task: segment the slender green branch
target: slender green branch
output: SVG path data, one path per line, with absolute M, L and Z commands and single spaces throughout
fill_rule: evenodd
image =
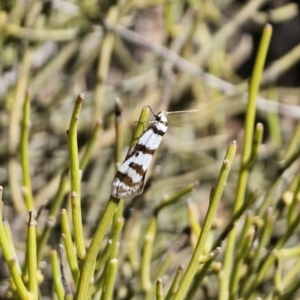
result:
M 160 278 L 159 277 L 156 281 L 156 300 L 164 300 L 163 294 L 162 279 Z
M 214 259 L 221 251 L 221 249 L 222 248 L 218 247 L 206 255 L 202 255 L 199 260 L 199 263 L 202 264 L 203 264 Z
M 61 215 L 62 236 L 66 252 L 69 265 L 72 275 L 74 281 L 76 285 L 78 284 L 79 276 L 79 269 L 76 255 L 76 251 L 74 249 L 71 234 L 69 227 L 68 218 L 67 213 L 65 209 L 63 209 L 62 208 Z
M 124 219 L 122 218 L 116 218 L 116 214 L 115 213 L 114 223 L 113 221 L 112 236 L 111 238 L 112 242 L 112 248 L 110 254 L 110 259 L 116 258 L 118 257 L 119 249 L 119 242 L 120 236 L 124 223 Z
M 146 293 L 148 298 L 150 298 L 152 294 L 152 286 L 150 274 L 150 268 L 153 249 L 154 241 L 156 235 L 157 227 L 157 217 L 159 213 L 162 209 L 179 201 L 181 197 L 192 191 L 198 184 L 198 182 L 189 185 L 174 193 L 173 195 L 164 197 L 159 203 L 153 210 L 153 214 L 146 231 L 144 244 L 143 245 L 143 249 L 141 267 L 141 280 L 143 289 Z M 168 263 L 168 261 L 166 258 L 165 262 Z
M 58 300 L 64 300 L 64 288 L 62 284 L 61 278 L 61 274 L 59 264 L 57 253 L 57 251 L 56 250 L 52 250 L 50 253 L 50 258 L 52 270 L 52 278 L 54 283 L 54 287 Z
M 243 287 L 241 292 L 244 299 L 249 299 L 249 298 L 257 286 L 259 284 L 263 281 L 265 277 L 267 272 L 274 262 L 276 257 L 275 256 L 276 252 L 282 248 L 287 241 L 292 235 L 297 227 L 299 226 L 300 222 L 300 218 L 296 218 L 289 226 L 285 232 L 280 238 L 277 242 L 274 248 L 275 251 L 269 253 L 261 262 L 257 270 L 256 276 L 249 278 L 246 283 L 245 281 L 245 286 Z
M 272 145 L 279 149 L 281 147 L 282 143 L 281 131 L 280 124 L 280 117 L 278 113 L 271 112 L 267 114 L 268 127 L 270 131 L 270 137 Z M 278 96 L 277 87 L 269 87 L 267 93 L 268 93 L 268 97 L 270 100 L 278 103 Z M 265 70 L 264 75 L 267 74 Z
M 197 209 L 197 205 L 189 199 L 188 198 L 187 204 L 187 208 L 189 223 L 193 233 L 195 234 L 198 239 L 199 236 L 201 231 L 201 227 L 199 223 L 199 215 Z
M 255 199 L 255 193 L 251 193 L 248 198 L 244 203 L 242 207 L 233 215 L 230 221 L 216 240 L 213 244 L 212 249 L 214 249 L 219 246 L 221 246 L 222 243 L 234 227 L 236 222 L 253 202 Z M 213 260 L 211 260 L 206 263 L 201 269 L 195 277 L 195 279 L 190 288 L 186 298 L 191 300 L 194 296 L 199 286 L 199 283 L 203 280 L 207 273 L 210 267 Z
M 299 147 L 300 133 L 300 121 L 295 128 L 293 132 L 292 137 L 290 141 L 288 146 L 287 147 L 283 156 L 282 155 L 282 160 L 285 161 L 289 159 L 290 157 L 291 156 L 296 152 Z
M 216 247 L 221 245 L 222 241 L 226 240 L 225 239 L 233 228 L 234 228 L 235 224 L 236 221 L 240 219 L 240 218 L 249 206 L 254 202 L 255 198 L 255 192 L 254 192 L 250 194 L 249 199 L 248 199 L 244 202 L 242 207 L 233 215 L 230 221 L 226 227 L 224 229 L 220 235 L 216 240 L 214 243 L 212 248 L 216 248 Z M 247 213 L 250 214 L 250 212 Z
M 129 151 L 134 147 L 138 140 L 144 132 L 146 127 L 145 124 L 147 124 L 147 123 L 149 116 L 150 111 L 148 106 L 144 106 L 142 110 L 138 122 L 137 120 L 137 125 L 133 135 L 131 144 L 129 148 Z
M 34 209 L 34 204 L 32 192 L 30 173 L 29 160 L 28 148 L 29 142 L 29 130 L 31 125 L 30 120 L 30 100 L 29 93 L 27 90 L 26 94 L 25 99 L 23 106 L 23 114 L 21 130 L 20 153 L 22 170 L 23 182 L 23 193 L 25 202 L 27 209 Z
M 86 254 L 84 240 L 82 224 L 81 205 L 81 200 L 80 185 L 81 177 L 79 167 L 78 149 L 77 140 L 77 125 L 82 104 L 84 98 L 84 94 L 80 94 L 77 98 L 70 122 L 68 133 L 69 159 L 70 168 L 71 186 L 71 196 L 72 216 L 76 249 L 77 249 L 77 255 L 79 259 L 83 260 Z
M 287 219 L 288 217 L 288 223 L 290 224 L 298 217 L 296 209 L 296 207 L 298 203 L 298 196 L 300 192 L 300 175 L 298 178 L 296 187 L 293 194 L 293 198 L 291 202 L 291 204 L 288 208 L 288 214 Z
M 229 147 L 226 154 L 220 173 L 217 183 L 211 198 L 210 203 L 206 217 L 204 221 L 203 227 L 201 232 L 194 252 L 187 269 L 176 293 L 174 300 L 179 300 L 184 299 L 187 291 L 199 267 L 199 260 L 203 252 L 206 241 L 214 219 L 218 205 L 226 183 L 235 153 L 236 149 L 236 143 L 234 140 Z
M 236 213 L 243 204 L 245 200 L 245 196 L 249 172 L 249 163 L 251 158 L 253 143 L 253 129 L 255 124 L 256 106 L 256 101 L 260 84 L 260 82 L 270 41 L 272 32 L 272 28 L 270 25 L 266 25 L 263 32 L 254 67 L 249 86 L 249 90 L 248 101 L 246 111 L 246 117 L 244 127 L 244 135 L 243 150 L 241 159 L 241 163 L 236 194 L 233 207 L 233 213 Z M 229 294 L 229 281 L 233 263 L 233 256 L 236 237 L 235 226 L 230 233 L 228 239 L 225 251 L 223 267 L 222 273 L 220 279 L 220 288 L 219 299 L 221 299 Z
M 178 191 L 176 191 L 173 195 L 164 197 L 154 209 L 154 213 L 156 216 L 159 212 L 161 210 L 165 207 L 173 204 L 180 200 L 182 196 L 183 196 L 189 193 L 194 190 L 194 188 L 198 186 L 198 182 L 193 182 L 195 183 L 190 184 L 183 188 Z
M 111 238 L 112 242 L 111 247 L 105 251 L 110 250 L 109 253 L 108 261 L 106 263 L 102 276 L 104 279 L 102 287 L 103 290 L 106 291 L 112 288 L 110 285 L 114 286 L 114 283 L 110 277 L 111 275 L 109 274 L 113 274 L 117 271 L 109 269 L 118 267 L 114 264 L 112 264 L 112 261 L 117 260 L 119 252 L 119 243 L 120 235 L 122 228 L 124 224 L 124 219 L 119 219 L 117 213 L 116 213 L 114 217 L 112 232 L 112 236 Z M 96 284 L 98 288 L 102 285 L 100 285 L 101 280 L 99 280 Z M 97 291 L 95 286 L 94 284 L 94 289 L 93 293 Z M 104 298 L 108 295 L 102 295 Z
M 99 133 L 102 127 L 102 123 L 101 119 L 100 119 L 96 121 L 91 137 L 87 144 L 86 148 L 80 160 L 79 168 L 83 171 L 86 167 L 86 166 L 89 161 L 93 150 L 98 138 Z
M 274 203 L 274 196 L 278 187 L 278 186 L 282 180 L 282 176 L 285 171 L 299 158 L 300 152 L 300 147 L 297 148 L 299 149 L 295 149 L 295 152 L 289 155 L 286 160 L 281 161 L 278 163 L 278 167 L 273 184 L 272 185 L 267 192 L 264 200 L 260 206 L 259 207 L 258 215 L 264 215 L 268 207 L 272 202 L 273 201 Z
M 243 228 L 242 232 L 239 238 L 240 240 L 239 244 L 240 244 L 236 257 L 235 262 L 233 267 L 232 276 L 230 280 L 230 295 L 234 295 L 234 297 L 237 297 L 238 286 L 241 274 L 240 273 L 241 270 L 243 265 L 243 260 L 245 257 L 249 248 L 249 247 L 253 240 L 253 234 L 250 233 L 254 230 L 250 227 L 253 223 L 253 214 L 249 211 L 246 217 Z
M 47 221 L 40 236 L 39 235 L 37 250 L 37 257 L 39 262 L 42 259 L 43 253 L 44 248 L 48 240 L 51 231 L 56 222 L 57 215 L 65 194 L 67 191 L 67 182 L 68 182 L 66 177 L 68 172 L 66 169 L 61 175 L 59 185 L 53 200 L 52 199 L 51 205 L 48 216 Z
M 96 270 L 100 269 L 108 259 L 112 250 L 112 245 L 113 243 L 111 239 L 109 239 L 107 243 L 107 245 L 104 250 L 104 251 L 97 260 L 96 265 Z
M 174 278 L 167 294 L 165 298 L 165 300 L 169 300 L 173 299 L 174 296 L 178 288 L 182 275 L 184 268 L 183 264 L 182 266 L 181 264 L 178 268 Z
M 11 248 L 11 252 L 12 256 L 17 257 L 17 255 L 15 247 L 13 241 L 11 229 L 8 222 L 5 220 L 4 219 L 3 224 L 6 233 L 7 241 L 8 239 L 8 244 Z M 22 271 L 20 265 L 19 266 L 19 261 L 16 261 L 16 264 L 20 274 L 22 273 Z
M 28 284 L 29 292 L 33 294 L 33 299 L 36 300 L 38 299 L 38 285 L 37 274 L 37 270 L 36 239 L 36 223 L 34 217 L 34 212 L 32 209 L 29 213 L 28 234 L 27 245 L 28 275 L 29 280 Z
M 255 122 L 256 110 L 256 100 L 260 84 L 260 81 L 268 49 L 272 33 L 272 28 L 270 25 L 266 25 L 264 29 L 255 64 L 252 76 L 250 81 L 249 88 L 249 94 L 247 107 L 246 112 L 245 127 L 243 149 L 241 165 L 241 169 L 239 177 L 238 188 L 236 195 L 237 195 L 234 204 L 234 212 L 236 212 L 239 208 L 242 205 L 246 188 L 248 173 L 247 167 L 251 157 L 253 144 L 253 130 Z
M 19 178 L 16 174 L 19 174 L 19 163 L 16 159 L 16 156 L 19 151 L 20 133 L 20 122 L 21 118 L 22 106 L 24 102 L 24 97 L 27 88 L 31 64 L 31 52 L 26 46 L 23 50 L 23 54 L 22 61 L 20 65 L 20 72 L 18 76 L 18 80 L 15 92 L 10 102 L 9 130 L 8 143 L 9 159 L 7 168 L 8 172 L 8 180 L 10 188 L 11 195 L 11 199 L 16 210 L 20 213 L 24 213 L 28 211 L 22 197 L 20 189 Z
M 5 34 L 6 34 L 10 36 L 22 39 L 30 40 L 35 41 L 45 41 L 45 42 L 50 40 L 58 42 L 72 40 L 77 36 L 79 28 L 57 29 L 51 29 L 53 30 L 45 29 L 35 29 L 31 28 L 21 27 L 15 24 L 13 24 L 7 23 L 5 27 L 4 26 Z
M 47 221 L 41 235 L 38 240 L 38 252 L 37 250 L 38 261 L 40 261 L 42 257 L 44 247 L 48 240 L 50 232 L 55 224 L 56 219 L 62 203 L 64 196 L 70 188 L 67 177 L 68 170 L 67 166 L 60 176 L 60 179 L 57 191 L 52 201 L 50 207 Z M 102 126 L 102 121 L 98 120 L 95 125 L 90 139 L 81 158 L 79 166 L 80 170 L 84 171 L 88 162 L 90 158 L 96 142 L 98 137 L 98 134 Z
M 78 300 L 85 299 L 86 295 L 88 295 L 91 288 L 92 281 L 94 274 L 97 256 L 103 240 L 107 231 L 109 228 L 113 219 L 113 217 L 118 207 L 119 199 L 114 199 L 116 198 L 111 197 L 108 202 L 97 228 L 87 252 L 86 258 L 84 259 L 81 271 L 76 298 Z
M 115 283 L 116 274 L 117 272 L 118 260 L 114 258 L 115 259 L 110 260 L 109 266 L 108 270 L 109 270 L 107 277 L 105 280 L 106 282 L 105 287 L 106 285 L 106 289 L 104 289 L 102 295 L 101 300 L 109 300 L 113 299 L 113 291 Z
M 249 169 L 252 167 L 256 160 L 259 154 L 259 151 L 262 143 L 263 135 L 263 124 L 261 123 L 257 123 L 256 125 L 253 142 L 252 148 L 252 152 L 248 163 L 248 167 Z
M 27 290 L 22 280 L 19 268 L 19 264 L 17 260 L 17 258 L 11 250 L 13 248 L 9 244 L 3 224 L 2 213 L 3 206 L 2 197 L 3 188 L 0 185 L 0 245 L 2 249 L 3 255 L 9 269 L 9 272 L 12 279 L 15 285 L 17 292 L 19 296 L 22 300 L 29 300 L 34 299 L 32 294 Z
M 157 219 L 155 215 L 153 215 L 150 221 L 147 229 L 145 235 L 145 240 L 143 244 L 142 258 L 141 267 L 141 281 L 143 290 L 147 293 L 151 291 L 152 285 L 150 275 L 150 268 L 152 253 L 154 241 L 156 235 L 157 227 Z

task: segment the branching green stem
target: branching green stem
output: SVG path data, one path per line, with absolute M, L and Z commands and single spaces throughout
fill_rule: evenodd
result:
M 180 300 L 184 299 L 187 291 L 192 282 L 197 271 L 199 267 L 199 260 L 203 252 L 206 241 L 214 219 L 221 196 L 223 192 L 232 163 L 235 154 L 236 148 L 236 143 L 234 140 L 229 147 L 226 154 L 220 173 L 217 183 L 216 187 L 213 191 L 211 198 L 210 203 L 206 217 L 204 221 L 203 227 L 198 240 L 197 244 L 190 262 L 173 300 Z
M 93 283 L 93 278 L 95 269 L 96 261 L 97 256 L 103 240 L 107 231 L 110 226 L 118 206 L 119 200 L 112 197 L 109 200 L 102 217 L 97 228 L 87 252 L 86 258 L 84 259 L 80 276 L 76 298 L 78 300 L 82 300 L 86 299 L 86 295 L 88 295 L 90 290 Z

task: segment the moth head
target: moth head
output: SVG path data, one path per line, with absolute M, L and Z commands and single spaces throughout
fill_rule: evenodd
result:
M 168 123 L 167 117 L 166 116 L 167 112 L 166 111 L 162 111 L 160 112 L 156 115 L 153 116 L 155 116 L 155 120 L 158 122 L 159 122 L 163 123 L 167 125 Z

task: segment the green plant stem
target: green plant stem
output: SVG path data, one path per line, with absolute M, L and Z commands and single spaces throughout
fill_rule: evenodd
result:
M 239 219 L 249 206 L 254 202 L 255 198 L 255 193 L 251 193 L 249 198 L 244 202 L 242 207 L 233 215 L 230 221 L 220 235 L 213 244 L 213 249 L 219 246 L 221 246 L 222 241 L 226 240 L 225 239 L 233 228 L 234 228 L 236 221 L 239 220 Z
M 34 41 L 45 41 L 49 42 L 49 40 L 60 42 L 64 41 L 73 40 L 76 36 L 78 33 L 78 28 L 58 29 L 51 29 L 53 30 L 45 29 L 35 29 L 31 28 L 21 27 L 15 24 L 13 24 L 7 23 L 5 27 L 3 28 L 5 33 L 6 34 L 13 37 L 23 39 Z
M 64 246 L 66 250 L 67 258 L 72 275 L 74 281 L 76 286 L 78 284 L 79 276 L 79 269 L 77 260 L 76 253 L 74 250 L 71 234 L 69 227 L 67 212 L 65 209 L 62 209 L 61 214 L 61 221 L 62 231 Z
M 217 183 L 216 187 L 213 191 L 211 196 L 210 203 L 206 217 L 204 221 L 203 227 L 198 240 L 190 262 L 181 282 L 174 298 L 174 300 L 179 300 L 184 299 L 187 291 L 199 267 L 199 260 L 203 252 L 204 247 L 215 216 L 218 205 L 224 188 L 226 184 L 226 182 L 235 153 L 236 149 L 236 143 L 234 140 L 229 147 L 226 154 L 220 173 Z
M 296 218 L 289 226 L 287 230 L 281 237 L 276 244 L 274 248 L 275 251 L 269 253 L 268 256 L 263 259 L 257 270 L 257 273 L 248 280 L 247 281 L 244 287 L 242 287 L 242 292 L 241 292 L 244 299 L 249 299 L 250 296 L 257 286 L 257 285 L 263 281 L 266 275 L 266 274 L 270 267 L 274 262 L 275 256 L 274 252 L 275 253 L 281 249 L 294 232 L 297 227 L 299 226 L 300 222 L 300 218 Z
M 174 263 L 175 250 L 171 248 L 166 254 L 163 259 L 161 264 L 159 264 L 158 268 L 153 272 L 152 277 L 151 275 L 152 280 L 163 276 L 165 275 L 172 264 L 173 261 Z
M 43 230 L 41 235 L 38 240 L 38 248 L 37 253 L 38 261 L 40 261 L 42 257 L 44 248 L 49 238 L 50 232 L 55 224 L 56 219 L 63 200 L 64 196 L 70 188 L 67 177 L 68 171 L 67 166 L 60 176 L 58 188 L 54 197 L 51 204 L 46 224 Z M 80 160 L 79 166 L 80 170 L 84 171 L 89 161 L 96 142 L 98 137 L 99 132 L 102 126 L 102 121 L 98 120 L 95 125 L 90 139 Z
M 91 287 L 92 281 L 94 274 L 96 259 L 103 240 L 107 231 L 108 230 L 119 203 L 119 199 L 114 199 L 116 198 L 111 197 L 108 202 L 98 226 L 92 240 L 87 252 L 86 258 L 84 259 L 81 271 L 76 298 L 78 300 L 82 300 L 86 299 L 86 295 L 88 295 Z
M 300 146 L 299 148 L 294 150 L 296 151 L 290 155 L 287 159 L 279 162 L 278 170 L 273 183 L 272 185 L 267 192 L 264 200 L 258 209 L 258 214 L 260 215 L 264 215 L 267 209 L 273 201 L 274 204 L 274 202 L 275 194 L 279 184 L 282 180 L 282 176 L 284 172 L 285 171 L 299 158 L 300 152 Z
M 248 173 L 247 166 L 249 162 L 252 152 L 253 144 L 253 130 L 255 122 L 256 110 L 256 99 L 259 91 L 260 81 L 269 45 L 272 33 L 272 28 L 270 25 L 266 25 L 264 29 L 255 64 L 253 72 L 249 86 L 249 94 L 246 112 L 245 127 L 243 149 L 240 174 L 239 178 L 237 194 L 234 204 L 234 212 L 236 212 L 243 203 L 246 186 L 248 177 Z
M 109 239 L 107 245 L 104 250 L 104 251 L 97 260 L 95 269 L 97 270 L 101 268 L 108 259 L 110 256 L 111 251 L 112 249 L 112 245 L 113 243 L 111 239 Z
M 117 259 L 119 251 L 119 241 L 121 232 L 124 224 L 124 219 L 122 218 L 118 218 L 120 217 L 116 215 L 118 214 L 115 214 L 112 231 L 112 236 L 111 238 L 112 242 L 112 246 L 110 254 L 110 258 L 111 260 L 115 258 Z
M 197 206 L 195 203 L 188 199 L 187 204 L 187 210 L 189 223 L 193 233 L 195 234 L 198 239 L 199 236 L 201 231 L 201 227 L 199 223 L 199 215 L 197 210 Z
M 181 199 L 181 197 L 189 193 L 197 186 L 198 186 L 198 182 L 195 182 L 181 189 L 170 196 L 168 196 L 164 197 L 154 209 L 154 213 L 156 216 L 159 212 L 161 210 L 167 206 L 168 206 L 175 203 Z
M 199 264 L 203 264 L 208 262 L 209 261 L 213 260 L 221 251 L 221 249 L 222 248 L 218 247 L 209 253 L 205 255 L 201 255 L 200 259 L 199 260 Z
M 70 167 L 71 187 L 71 198 L 72 216 L 74 232 L 75 243 L 77 251 L 77 255 L 80 260 L 84 259 L 86 253 L 84 241 L 83 230 L 82 226 L 81 203 L 81 199 L 80 186 L 81 176 L 79 168 L 78 148 L 77 141 L 77 125 L 82 104 L 84 98 L 84 94 L 80 94 L 77 98 L 70 122 L 68 133 L 69 162 Z
M 181 197 L 192 191 L 198 184 L 198 182 L 189 185 L 176 192 L 170 196 L 165 196 L 153 210 L 153 214 L 146 231 L 145 239 L 143 249 L 141 267 L 141 280 L 143 289 L 146 294 L 146 299 L 150 299 L 153 293 L 151 280 L 150 273 L 150 268 L 153 249 L 154 240 L 156 235 L 157 227 L 157 218 L 159 213 L 162 209 L 179 201 Z M 164 269 L 169 266 L 169 260 L 165 259 L 166 265 L 162 264 L 161 268 Z
M 134 147 L 138 140 L 144 132 L 146 128 L 145 123 L 146 125 L 149 118 L 149 112 L 150 114 L 149 106 L 144 106 L 140 114 L 139 120 L 137 121 L 137 125 L 132 138 L 131 144 L 129 148 L 129 151 Z
M 142 287 L 146 294 L 150 292 L 152 288 L 152 285 L 150 275 L 150 270 L 151 260 L 153 248 L 154 241 L 157 229 L 157 219 L 155 215 L 153 215 L 149 223 L 148 227 L 146 231 L 145 238 L 142 254 L 141 271 L 141 281 Z
M 38 285 L 37 274 L 37 270 L 36 239 L 36 226 L 34 216 L 34 212 L 32 209 L 29 213 L 28 234 L 27 245 L 27 249 L 28 271 L 28 276 L 29 280 L 28 285 L 29 291 L 33 296 L 33 300 L 38 300 Z
M 118 259 L 119 247 L 119 240 L 121 231 L 124 224 L 124 219 L 118 218 L 119 216 L 118 217 L 119 206 L 116 215 L 115 213 L 113 224 L 112 232 L 112 236 L 111 241 L 112 239 L 111 251 L 110 251 L 108 260 L 105 266 L 105 269 L 102 275 L 103 278 L 104 276 L 104 280 L 102 288 L 104 292 L 105 294 L 108 289 L 112 289 L 114 285 L 114 281 L 110 278 L 111 274 L 115 274 L 116 270 L 112 270 L 109 268 L 116 268 L 117 266 L 118 265 L 111 263 L 115 260 L 117 262 L 118 262 L 117 257 Z M 106 297 L 106 295 L 102 294 L 103 297 Z M 99 282 L 95 283 L 98 284 Z M 108 286 L 111 285 L 113 286 Z
M 31 63 L 31 51 L 26 47 L 23 51 L 22 61 L 20 65 L 20 71 L 16 88 L 15 93 L 11 99 L 10 107 L 9 126 L 8 149 L 9 154 L 8 169 L 8 180 L 10 188 L 11 194 L 11 199 L 15 208 L 17 212 L 22 213 L 27 212 L 26 206 L 23 201 L 20 189 L 19 178 L 15 175 L 19 173 L 19 163 L 16 158 L 17 153 L 18 153 L 20 137 L 20 123 L 21 118 L 22 106 L 24 102 L 24 95 L 26 94 L 26 90 L 30 71 Z
M 57 215 L 65 194 L 67 191 L 67 179 L 66 177 L 68 172 L 66 169 L 61 175 L 59 185 L 53 200 L 51 203 L 51 205 L 48 216 L 47 221 L 43 230 L 38 240 L 37 253 L 38 262 L 42 259 L 43 253 L 44 248 L 48 240 L 50 233 L 50 232 L 55 224 L 56 219 Z
M 29 300 L 34 299 L 32 294 L 28 292 L 21 277 L 18 266 L 17 258 L 11 250 L 12 246 L 9 245 L 9 242 L 6 236 L 5 230 L 3 225 L 2 212 L 3 206 L 2 197 L 2 193 L 3 189 L 0 185 L 0 241 L 0 245 L 2 249 L 3 255 L 9 269 L 9 272 L 12 279 L 15 285 L 18 296 L 23 300 Z
M 34 204 L 32 192 L 30 173 L 29 162 L 28 146 L 29 142 L 29 131 L 31 123 L 30 122 L 30 99 L 28 91 L 27 91 L 25 96 L 25 100 L 23 106 L 23 114 L 21 130 L 20 152 L 21 162 L 23 181 L 23 193 L 26 206 L 28 210 L 32 209 L 34 208 Z
M 249 93 L 246 111 L 246 117 L 244 127 L 244 135 L 243 150 L 241 159 L 241 163 L 236 194 L 233 207 L 233 213 L 236 213 L 243 204 L 246 190 L 249 172 L 249 163 L 251 158 L 253 143 L 253 130 L 255 122 L 256 108 L 256 100 L 258 93 L 261 77 L 272 33 L 272 28 L 270 25 L 266 25 L 263 32 L 253 72 L 249 86 Z M 224 256 L 223 267 L 220 279 L 220 283 L 219 300 L 227 299 L 230 297 L 229 292 L 229 288 L 230 274 L 232 269 L 236 236 L 236 226 L 229 234 Z
M 80 160 L 79 168 L 83 171 L 86 167 L 90 159 L 96 142 L 97 142 L 99 133 L 102 127 L 102 121 L 99 119 L 98 119 L 95 124 L 91 137 L 87 144 L 86 148 Z
M 11 248 L 11 252 L 12 256 L 17 257 L 16 249 L 15 249 L 13 241 L 11 229 L 8 222 L 5 220 L 4 219 L 3 224 L 6 233 L 6 237 L 8 241 L 8 244 Z M 21 267 L 20 266 L 19 261 L 16 261 L 16 264 L 20 274 L 22 273 Z
M 300 260 L 298 259 L 297 259 L 291 268 L 286 272 L 284 277 L 282 281 L 282 289 L 285 290 L 289 289 L 289 288 L 297 279 L 299 272 L 300 264 Z M 295 253 L 294 257 L 297 258 L 299 257 L 300 253 L 300 248 L 299 246 L 295 249 L 281 249 L 280 251 L 276 251 L 275 255 L 281 259 L 286 259 L 285 255 L 282 254 L 287 250 L 287 251 L 291 250 L 296 252 Z
M 282 270 L 283 272 L 282 266 L 282 262 L 281 257 L 277 257 L 276 255 L 276 262 L 274 278 L 274 287 L 275 285 L 274 292 L 273 291 L 275 298 L 272 299 L 279 299 L 275 296 L 282 294 Z
M 264 217 L 264 224 L 261 233 L 258 238 L 258 243 L 253 256 L 251 260 L 251 265 L 249 268 L 249 274 L 256 274 L 256 271 L 258 267 L 264 250 L 269 242 L 271 238 L 272 231 L 274 228 L 276 217 L 274 213 L 272 208 L 269 208 Z
M 297 174 L 299 175 L 295 176 L 289 187 L 286 190 L 292 193 L 287 193 L 282 195 L 282 198 L 287 207 L 287 219 L 289 225 L 292 221 L 293 221 L 295 217 L 297 217 L 296 213 L 297 209 L 296 208 L 298 205 L 298 195 L 300 192 L 300 174 Z
M 178 288 L 183 271 L 184 268 L 183 265 L 180 265 L 178 268 L 174 278 L 167 294 L 165 298 L 165 300 L 169 300 L 173 299 L 174 296 Z
M 238 287 L 239 282 L 241 274 L 240 274 L 243 264 L 243 260 L 245 257 L 247 253 L 249 247 L 253 239 L 253 234 L 251 234 L 251 226 L 253 222 L 253 214 L 250 212 L 248 212 L 244 224 L 243 229 L 239 238 L 240 242 L 240 245 L 236 256 L 235 261 L 233 268 L 232 275 L 230 282 L 230 295 L 234 295 L 234 297 L 237 297 Z
M 256 125 L 253 142 L 252 150 L 248 165 L 249 170 L 252 167 L 256 160 L 259 154 L 260 147 L 262 143 L 263 135 L 263 124 L 261 123 L 257 123 Z
M 214 249 L 221 245 L 230 232 L 234 227 L 236 222 L 253 202 L 255 198 L 255 193 L 253 193 L 244 203 L 242 207 L 233 215 L 229 223 L 228 224 L 213 244 L 212 249 Z M 195 279 L 188 292 L 186 299 L 192 299 L 194 296 L 196 292 L 199 287 L 199 283 L 202 282 L 203 279 L 206 275 L 213 261 L 213 259 L 205 264 L 204 265 L 195 277 Z
M 163 294 L 162 279 L 160 278 L 158 278 L 156 282 L 156 300 L 164 300 Z
M 289 159 L 289 157 L 293 155 L 293 153 L 295 153 L 299 146 L 300 134 L 300 121 L 295 128 L 288 146 L 282 158 L 283 161 L 285 161 Z
M 116 274 L 117 272 L 118 260 L 116 259 L 112 259 L 109 264 L 109 266 L 108 271 L 109 269 L 108 275 L 106 281 L 106 289 L 103 291 L 102 295 L 101 300 L 112 300 L 113 298 L 113 292 Z
M 280 148 L 282 142 L 280 126 L 280 121 L 278 113 L 268 113 L 267 118 L 268 123 L 268 127 L 270 131 L 270 136 L 272 144 L 277 148 Z M 270 87 L 268 90 L 268 99 L 275 102 L 276 100 L 278 103 L 278 96 L 277 89 L 274 87 Z
M 58 300 L 64 300 L 64 288 L 62 284 L 61 278 L 61 274 L 59 264 L 57 253 L 57 251 L 56 250 L 52 250 L 50 253 L 50 258 L 52 270 L 52 278 L 54 283 L 54 287 Z

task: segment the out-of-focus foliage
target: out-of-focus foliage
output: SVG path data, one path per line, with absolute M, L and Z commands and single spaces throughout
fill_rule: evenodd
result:
M 210 266 L 216 276 L 209 272 L 199 276 L 189 293 L 195 299 L 230 299 L 259 296 L 266 298 L 290 299 L 299 297 L 298 259 L 299 245 L 296 217 L 299 212 L 299 130 L 300 18 L 297 3 L 260 0 L 242 1 L 160 1 L 140 0 L 98 1 L 92 0 L 74 1 L 2 0 L 0 6 L 0 183 L 3 188 L 4 218 L 9 220 L 18 259 L 23 267 L 26 230 L 24 225 L 28 209 L 41 210 L 37 221 L 38 279 L 43 299 L 52 295 L 52 280 L 59 278 L 56 254 L 51 252 L 53 272 L 43 261 L 50 262 L 50 249 L 56 249 L 61 240 L 60 207 L 70 211 L 68 166 L 69 158 L 67 133 L 75 101 L 79 93 L 85 94 L 78 124 L 78 145 L 81 160 L 89 144 L 92 152 L 87 164 L 82 163 L 81 194 L 82 214 L 85 242 L 88 246 L 110 194 L 111 183 L 118 163 L 124 157 L 141 110 L 148 104 L 154 112 L 199 109 L 197 113 L 169 116 L 169 128 L 149 170 L 144 193 L 131 201 L 125 202 L 124 215 L 126 220 L 121 237 L 119 260 L 113 299 L 153 298 L 153 287 L 157 277 L 163 277 L 163 289 L 166 294 L 179 264 L 188 264 L 207 209 L 209 202 L 211 187 L 215 186 L 226 150 L 232 140 L 237 140 L 237 153 L 218 210 L 218 215 L 204 252 L 210 252 L 213 242 L 233 217 L 233 211 L 240 171 L 248 84 L 253 68 L 262 31 L 266 23 L 272 23 L 273 33 L 262 79 L 262 86 L 257 103 L 256 123 L 263 123 L 263 135 L 261 144 L 262 124 L 257 126 L 254 137 L 259 146 L 249 168 L 249 177 L 243 200 L 249 204 L 247 214 L 241 212 L 235 228 L 237 235 L 235 251 L 232 255 L 232 267 L 237 261 L 237 269 L 226 266 L 230 274 L 230 285 L 226 291 L 218 289 L 222 276 L 222 266 L 214 261 Z M 200 185 L 192 192 L 188 205 L 182 199 L 158 213 L 149 282 L 145 282 L 141 264 L 146 229 L 152 213 L 167 196 L 187 187 L 191 190 L 197 180 Z M 67 283 L 56 291 L 59 298 L 69 286 L 71 293 L 75 294 L 79 270 L 75 256 L 65 264 Z M 26 147 L 26 120 L 24 101 L 27 90 L 30 100 L 30 121 L 29 142 Z M 22 156 L 28 150 L 30 181 L 26 180 Z M 3 281 L 3 295 L 17 297 L 13 287 L 7 288 Z M 104 283 L 96 276 L 94 293 Z M 28 185 L 31 185 L 34 205 L 30 205 Z M 116 101 L 117 105 L 119 123 L 115 122 Z M 223 263 L 223 255 L 215 259 Z M 3 271 L 3 279 L 9 275 Z

